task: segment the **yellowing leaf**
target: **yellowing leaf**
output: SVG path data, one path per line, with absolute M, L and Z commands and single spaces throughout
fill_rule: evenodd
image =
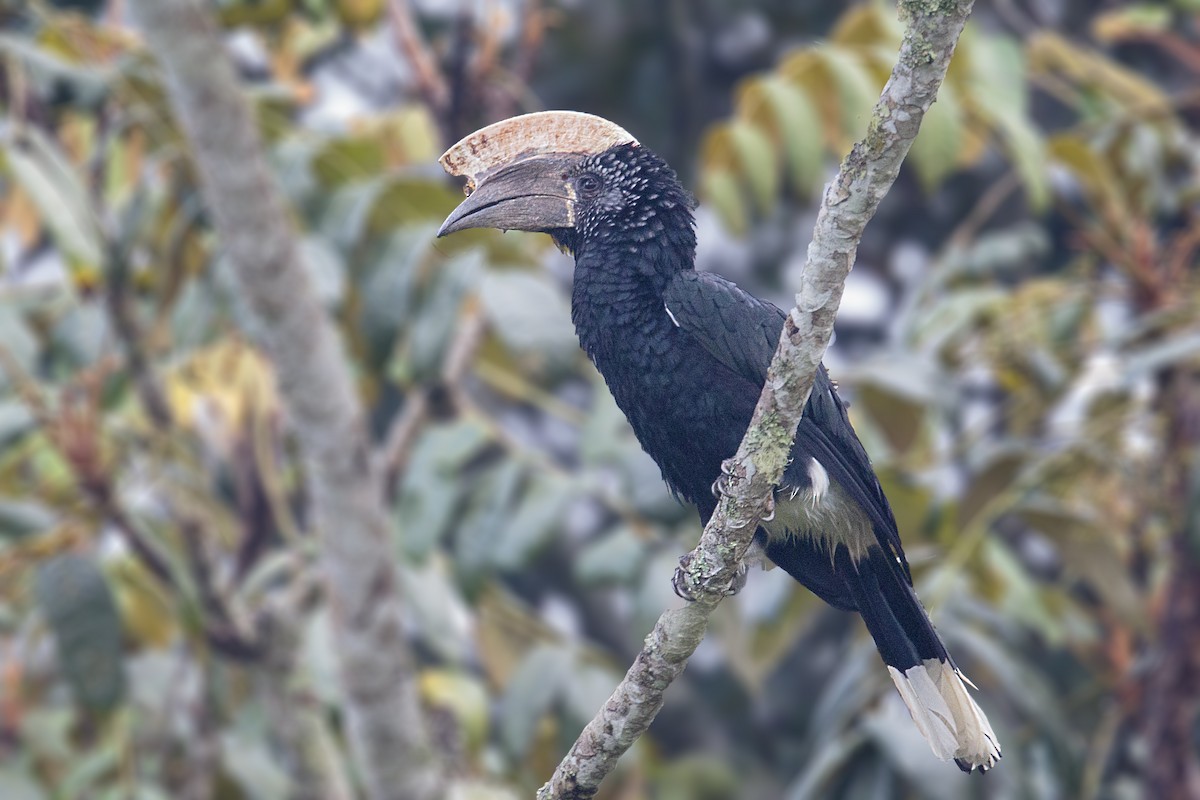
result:
M 1126 39 L 1139 37 L 1147 33 L 1155 33 L 1169 30 L 1173 16 L 1172 10 L 1166 5 L 1153 5 L 1141 3 L 1104 12 L 1093 18 L 1091 24 L 1092 33 L 1097 40 L 1106 44 L 1116 43 Z
M 1021 179 L 1031 206 L 1036 210 L 1043 210 L 1048 206 L 1050 199 L 1050 190 L 1046 165 L 1045 142 L 1030 120 L 1023 116 L 1003 116 L 994 119 L 1006 149 Z
M 1096 89 L 1118 104 L 1142 110 L 1147 114 L 1168 112 L 1172 107 L 1172 101 L 1158 86 L 1116 62 L 1094 51 L 1075 44 L 1053 32 L 1040 31 L 1031 37 L 1028 47 L 1031 68 L 1036 73 L 1053 75 L 1065 78 L 1076 85 Z
M 377 176 L 383 172 L 385 165 L 383 146 L 378 137 L 367 134 L 332 140 L 315 156 L 312 165 L 313 173 L 324 187 L 336 187 L 350 182 L 366 180 Z
M 485 743 L 489 726 L 489 699 L 486 689 L 478 678 L 462 671 L 446 669 L 429 669 L 422 672 L 419 678 L 419 689 L 422 700 L 426 705 L 448 713 L 452 716 L 464 744 L 471 751 L 475 751 Z
M 772 143 L 758 128 L 742 120 L 735 120 L 730 126 L 730 138 L 740 166 L 760 211 L 766 212 L 772 207 L 779 191 L 779 168 Z
M 1068 168 L 1081 183 L 1091 202 L 1095 205 L 1110 219 L 1123 219 L 1127 213 L 1120 181 L 1111 169 L 1110 163 L 1079 137 L 1071 135 L 1061 135 L 1049 139 L 1048 148 L 1050 157 Z
M 797 192 L 806 193 L 813 191 L 819 186 L 825 159 L 821 121 L 816 107 L 803 87 L 775 75 L 770 75 L 747 84 L 738 101 L 739 111 L 749 119 L 771 125 L 777 143 L 785 152 L 792 184 Z
M 740 235 L 745 233 L 749 225 L 744 199 L 738 183 L 732 172 L 726 169 L 710 169 L 705 172 L 702 178 L 702 197 L 714 206 L 722 220 L 731 232 Z
M 839 103 L 841 124 L 847 141 L 841 149 L 849 151 L 849 143 L 865 134 L 871 111 L 878 97 L 881 86 L 872 74 L 868 65 L 859 54 L 851 50 L 829 46 L 818 48 L 817 53 L 824 63 L 828 77 L 836 88 Z
M 903 30 L 893 8 L 876 3 L 868 3 L 852 7 L 840 17 L 828 39 L 832 42 L 840 45 L 883 46 L 898 48 L 902 36 Z
M 256 349 L 238 339 L 228 338 L 203 349 L 169 372 L 164 381 L 166 396 L 174 417 L 181 426 L 205 437 L 220 450 L 226 451 L 250 429 L 251 423 L 268 419 L 278 412 L 280 405 L 273 371 L 268 360 Z
M 166 647 L 176 640 L 179 630 L 172 601 L 154 577 L 150 575 L 140 562 L 130 556 L 122 556 L 106 562 L 105 569 L 112 584 L 123 627 L 127 634 L 138 643 L 148 647 Z

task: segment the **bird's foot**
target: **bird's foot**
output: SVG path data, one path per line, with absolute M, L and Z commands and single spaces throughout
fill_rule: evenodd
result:
M 687 575 L 682 566 L 676 568 L 676 570 L 672 579 L 673 588 L 676 595 L 687 602 L 693 602 L 698 598 L 690 587 Z M 727 597 L 737 595 L 745 586 L 748 579 L 748 566 L 744 561 L 734 573 L 726 587 L 722 590 L 722 594 Z
M 721 474 L 713 483 L 711 487 L 711 491 L 714 497 L 719 499 L 727 493 L 729 479 L 733 476 L 735 465 L 735 460 L 731 458 L 724 460 L 721 464 Z
M 761 522 L 769 522 L 774 519 L 776 512 L 776 501 L 774 492 L 767 496 L 766 505 L 766 513 L 762 518 Z
M 723 475 L 714 480 L 711 486 L 711 492 L 714 498 L 720 500 L 726 493 L 728 482 L 728 476 Z
M 687 602 L 693 602 L 697 599 L 695 595 L 688 584 L 688 578 L 682 566 L 676 568 L 672 581 L 673 589 L 676 595 Z
M 724 596 L 735 596 L 745 587 L 748 581 L 748 574 L 749 568 L 747 563 L 743 561 L 738 567 L 731 578 L 728 586 L 724 592 Z

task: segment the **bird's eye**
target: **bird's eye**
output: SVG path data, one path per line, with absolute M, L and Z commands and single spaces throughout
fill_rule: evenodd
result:
M 592 194 L 599 190 L 600 184 L 599 180 L 594 176 L 586 174 L 579 177 L 576 182 L 577 189 L 580 193 L 587 194 Z

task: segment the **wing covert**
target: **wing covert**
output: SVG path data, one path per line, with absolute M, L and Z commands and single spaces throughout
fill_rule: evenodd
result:
M 713 273 L 691 271 L 678 274 L 663 292 L 664 303 L 675 324 L 687 333 L 713 357 L 757 387 L 762 387 L 782 331 L 786 314 L 776 306 L 748 294 L 729 281 Z M 905 578 L 911 581 L 894 516 L 874 472 L 869 457 L 851 426 L 845 407 L 822 365 L 819 369 L 793 447 L 793 463 L 784 477 L 784 485 L 794 482 L 805 485 L 807 460 L 795 457 L 801 454 L 814 457 L 869 515 L 881 547 L 896 558 Z
M 731 282 L 712 273 L 688 271 L 678 274 L 668 285 L 663 294 L 665 307 L 677 326 L 689 334 L 716 359 L 755 385 L 761 386 L 766 379 L 766 372 L 779 340 L 785 317 L 780 309 L 745 292 Z

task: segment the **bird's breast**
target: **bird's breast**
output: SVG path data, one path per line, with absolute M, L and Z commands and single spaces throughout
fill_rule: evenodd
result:
M 734 454 L 751 416 L 761 387 L 752 387 L 711 356 L 671 322 L 663 305 L 656 310 L 663 320 L 634 319 L 632 324 L 596 333 L 580 330 L 580 341 L 606 381 L 612 395 L 630 423 L 644 450 L 656 461 L 669 485 L 679 494 L 702 508 L 711 500 L 710 487 L 719 474 L 721 462 Z

